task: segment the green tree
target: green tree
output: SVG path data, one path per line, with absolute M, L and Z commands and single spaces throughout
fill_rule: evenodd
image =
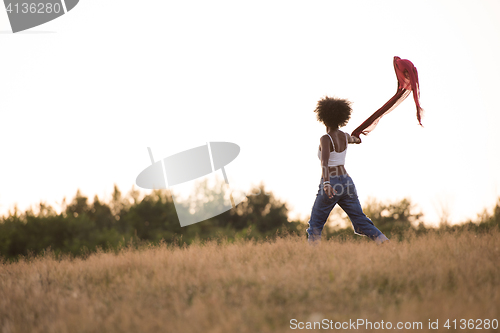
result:
M 371 197 L 362 208 L 365 213 L 381 231 L 396 229 L 408 229 L 418 224 L 423 215 L 411 201 L 408 197 L 398 201 L 383 203 Z

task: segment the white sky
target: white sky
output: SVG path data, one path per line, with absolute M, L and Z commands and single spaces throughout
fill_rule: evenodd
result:
M 422 105 L 426 112 L 422 129 L 417 125 L 414 102 L 410 97 L 382 121 L 361 145 L 349 147 L 346 168 L 355 181 L 362 203 L 370 196 L 382 200 L 397 200 L 409 196 L 424 211 L 427 223 L 437 222 L 439 207 L 448 207 L 453 222 L 463 221 L 494 205 L 500 194 L 500 134 L 496 126 L 500 121 L 499 81 L 500 69 L 500 1 L 485 1 L 178 1 L 82 0 L 72 11 L 58 19 L 24 33 L 10 34 L 6 12 L 0 9 L 0 214 L 6 213 L 16 202 L 21 210 L 44 201 L 55 206 L 65 197 L 72 198 L 78 188 L 86 195 L 108 199 L 115 183 L 126 193 L 135 182 L 135 178 L 150 162 L 146 146 L 151 146 L 156 160 L 210 141 L 230 141 L 241 146 L 241 154 L 227 169 L 231 182 L 245 188 L 263 182 L 269 190 L 288 202 L 295 216 L 309 216 L 321 174 L 316 149 L 325 130 L 312 113 L 318 99 L 326 94 L 351 99 L 355 111 L 345 130 L 350 132 L 395 94 L 397 80 L 391 63 L 394 55 L 413 61 L 419 72 Z

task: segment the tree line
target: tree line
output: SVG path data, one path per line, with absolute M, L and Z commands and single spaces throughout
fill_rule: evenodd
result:
M 36 211 L 30 208 L 21 213 L 17 208 L 0 218 L 0 257 L 14 260 L 20 256 L 40 255 L 49 249 L 55 255 L 83 256 L 99 250 L 117 250 L 125 246 L 137 246 L 164 242 L 177 246 L 210 239 L 233 241 L 239 239 L 253 239 L 257 240 L 272 239 L 278 235 L 289 234 L 306 235 L 307 221 L 291 221 L 288 216 L 289 211 L 285 202 L 279 200 L 261 184 L 253 189 L 247 199 L 233 209 L 205 221 L 184 227 L 180 226 L 173 200 L 168 190 L 155 190 L 141 198 L 138 190 L 132 189 L 125 195 L 115 186 L 110 200 L 106 202 L 94 196 L 92 203 L 79 190 L 69 203 L 63 200 L 61 212 L 57 213 L 53 207 L 40 202 Z M 372 199 L 366 202 L 363 209 L 381 231 L 390 237 L 401 238 L 409 230 L 419 233 L 429 232 L 422 222 L 423 216 L 409 198 L 390 203 L 383 203 Z M 335 208 L 323 232 L 323 239 L 356 239 L 363 241 L 364 237 L 354 236 L 347 216 Z M 447 231 L 473 230 L 480 232 L 500 227 L 500 199 L 491 215 L 485 211 L 476 221 L 452 226 L 443 223 L 438 230 Z M 202 184 L 201 189 L 208 198 L 211 193 L 206 184 Z
M 196 240 L 252 238 L 261 239 L 272 237 L 278 232 L 297 233 L 301 231 L 302 222 L 288 220 L 288 208 L 262 185 L 255 187 L 245 201 L 228 211 L 205 221 L 184 227 L 180 226 L 173 200 L 168 190 L 155 190 L 141 198 L 138 190 L 133 189 L 124 196 L 115 184 L 111 198 L 107 203 L 95 196 L 92 202 L 78 190 L 73 199 L 68 203 L 64 199 L 61 212 L 57 213 L 52 206 L 40 203 L 36 212 L 31 208 L 21 212 L 16 208 L 7 215 L 0 218 L 0 257 L 15 258 L 19 256 L 38 255 L 49 249 L 55 254 L 67 254 L 78 256 L 100 249 L 104 250 L 115 249 L 132 244 L 136 245 L 145 243 L 156 244 L 161 241 L 179 245 L 188 244 Z M 200 185 L 208 198 L 212 194 L 205 184 Z

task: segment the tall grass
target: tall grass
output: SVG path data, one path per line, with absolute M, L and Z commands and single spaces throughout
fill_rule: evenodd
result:
M 235 243 L 206 242 L 187 247 L 157 246 L 138 250 L 125 248 L 117 253 L 96 253 L 84 258 L 55 259 L 49 255 L 21 260 L 15 263 L 4 262 L 0 267 L 0 332 L 272 332 L 289 332 L 291 318 L 301 322 L 328 320 L 343 322 L 360 318 L 374 322 L 423 322 L 423 331 L 428 331 L 428 322 L 439 320 L 439 331 L 450 331 L 442 326 L 447 319 L 500 319 L 500 232 L 495 229 L 487 233 L 479 234 L 468 232 L 440 234 L 432 232 L 422 236 L 407 234 L 403 241 L 380 245 L 366 241 L 326 241 L 316 247 L 311 247 L 304 238 L 293 236 L 283 237 L 267 242 L 240 241 Z

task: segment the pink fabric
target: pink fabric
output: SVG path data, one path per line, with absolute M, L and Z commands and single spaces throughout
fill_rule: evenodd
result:
M 357 128 L 353 131 L 351 135 L 359 138 L 361 134 L 367 135 L 369 133 L 374 129 L 383 116 L 389 113 L 408 97 L 411 91 L 413 91 L 413 95 L 417 110 L 417 120 L 422 127 L 421 118 L 423 110 L 420 106 L 419 100 L 420 96 L 418 77 L 418 73 L 417 70 L 411 61 L 395 56 L 394 59 L 394 66 L 398 82 L 398 86 L 396 94 L 384 105 L 374 113 Z

